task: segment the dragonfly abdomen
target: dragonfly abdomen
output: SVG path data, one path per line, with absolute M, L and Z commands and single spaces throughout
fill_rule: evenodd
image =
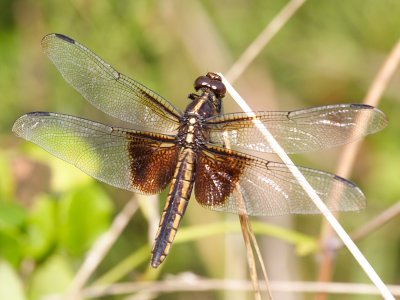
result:
M 170 189 L 160 221 L 159 226 L 152 252 L 152 256 L 151 263 L 152 267 L 157 268 L 165 259 L 169 252 L 182 218 L 184 214 L 190 198 L 194 183 L 195 169 L 195 152 L 190 148 L 183 148 L 180 153 L 176 169 L 172 179 Z

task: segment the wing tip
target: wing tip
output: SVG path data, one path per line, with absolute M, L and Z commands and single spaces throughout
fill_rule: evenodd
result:
M 334 209 L 332 210 L 339 211 L 358 211 L 366 208 L 366 198 L 364 194 L 360 188 L 350 180 L 344 178 L 337 175 L 334 175 L 334 179 L 339 181 L 352 190 L 352 199 L 353 205 L 347 206 L 346 209 Z
M 75 40 L 63 34 L 57 33 L 51 33 L 53 34 L 49 34 L 44 37 L 44 39 L 47 38 L 51 37 L 55 37 L 63 40 L 70 43 L 74 44 L 75 42 Z
M 63 34 L 57 33 L 50 33 L 52 34 L 48 34 L 43 37 L 41 42 L 42 46 L 45 49 L 47 47 L 47 43 L 49 39 L 53 38 L 57 38 L 69 43 L 74 44 L 77 42 L 73 39 Z
M 19 137 L 23 136 L 22 133 L 24 125 L 24 121 L 28 114 L 25 114 L 18 118 L 14 123 L 12 128 L 12 132 L 17 136 Z
M 376 128 L 376 132 L 375 130 L 374 133 L 383 129 L 387 126 L 389 121 L 387 117 L 384 112 L 383 112 L 379 109 L 378 108 L 374 108 L 375 115 L 374 118 L 376 123 L 379 124 Z
M 63 40 L 72 44 L 76 43 L 75 42 L 75 40 L 63 34 L 55 33 L 54 32 L 54 36 Z
M 30 112 L 23 115 L 18 118 L 14 123 L 12 128 L 12 132 L 17 136 L 20 137 L 26 136 L 22 133 L 26 132 L 25 125 L 28 119 L 32 117 L 46 117 L 51 115 L 51 113 L 47 112 L 43 112 L 37 111 L 39 112 Z
M 338 180 L 349 186 L 353 188 L 355 188 L 359 189 L 356 184 L 355 184 L 349 180 L 346 179 L 340 176 L 336 175 L 334 175 L 334 179 L 337 180 Z
M 52 114 L 48 112 L 38 111 L 36 112 L 30 112 L 25 114 L 24 116 L 49 116 Z
M 365 135 L 369 134 L 373 134 L 382 130 L 388 125 L 388 121 L 387 117 L 384 112 L 379 109 L 376 107 L 367 104 L 363 104 L 362 103 L 358 104 L 350 104 L 350 107 L 356 109 L 368 111 L 369 117 L 368 121 L 370 125 Z
M 376 108 L 372 106 L 367 104 L 359 103 L 352 103 L 354 104 L 350 104 L 350 107 L 354 108 L 363 109 L 372 109 Z

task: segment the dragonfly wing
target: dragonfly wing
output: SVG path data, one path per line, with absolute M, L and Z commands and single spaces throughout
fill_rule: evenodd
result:
M 271 153 L 273 151 L 263 135 L 261 127 L 265 126 L 287 153 L 299 153 L 313 151 L 345 144 L 383 129 L 387 124 L 387 119 L 383 112 L 376 108 L 367 105 L 357 104 L 341 104 L 311 108 L 289 112 L 259 112 L 250 117 L 245 113 L 238 113 L 222 115 L 206 120 L 205 125 L 210 131 L 210 141 L 213 145 L 222 147 L 229 142 L 229 148 L 241 150 L 251 150 Z
M 143 194 L 156 194 L 162 191 L 171 180 L 177 161 L 178 150 L 173 136 L 116 128 L 72 116 L 43 112 L 34 112 L 22 116 L 14 123 L 13 130 L 17 136 L 21 137 L 38 145 L 50 153 L 63 160 L 74 165 L 90 176 L 114 186 Z
M 285 164 L 264 160 L 236 152 L 236 151 L 209 146 L 199 153 L 196 170 L 195 195 L 198 202 L 203 206 L 213 210 L 257 216 L 264 215 L 268 216 L 290 214 L 316 214 L 320 213 L 317 208 Z M 361 190 L 351 182 L 336 175 L 308 168 L 298 167 L 301 172 L 319 196 L 332 211 L 356 211 L 365 207 L 365 198 Z
M 42 48 L 67 82 L 71 85 L 89 101 L 93 105 L 99 109 L 112 116 L 132 124 L 140 128 L 155 132 L 174 133 L 178 129 L 181 112 L 165 99 L 151 90 L 134 80 L 120 73 L 87 48 L 76 41 L 66 36 L 59 34 L 51 34 L 44 37 L 42 41 Z

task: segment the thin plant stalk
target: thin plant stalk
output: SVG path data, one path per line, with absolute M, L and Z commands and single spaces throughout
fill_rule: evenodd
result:
M 218 291 L 230 290 L 231 291 L 253 291 L 252 282 L 245 280 L 200 278 L 193 274 L 186 274 L 187 276 L 178 276 L 160 281 L 146 281 L 126 282 L 109 285 L 101 285 L 88 287 L 82 290 L 82 296 L 86 299 L 99 299 L 107 296 L 132 295 L 141 292 L 156 293 L 160 294 L 184 292 L 195 292 Z M 271 281 L 270 286 L 273 291 L 292 293 L 310 293 L 323 292 L 340 295 L 367 295 L 365 296 L 379 295 L 379 292 L 374 285 L 361 283 L 346 283 L 338 282 L 334 283 L 328 282 L 322 283 L 318 282 L 296 281 Z M 388 287 L 394 295 L 400 296 L 400 285 L 389 285 Z M 60 294 L 52 294 L 44 297 L 43 300 L 61 300 Z M 260 282 L 260 287 L 263 291 L 267 289 L 264 282 Z
M 307 0 L 290 0 L 285 6 L 274 18 L 265 28 L 259 35 L 248 47 L 236 61 L 226 73 L 226 78 L 232 83 L 236 81 L 250 64 L 258 55 L 272 39 L 283 27 L 297 11 L 305 2 Z
M 254 123 L 266 139 L 273 150 L 287 166 L 290 171 L 296 179 L 313 202 L 318 208 L 357 261 L 367 275 L 379 290 L 382 296 L 386 299 L 394 299 L 392 294 L 358 248 L 331 212 L 319 197 L 312 187 L 308 182 L 289 157 L 275 139 L 262 122 L 255 120 Z M 255 116 L 254 114 L 248 105 L 234 89 L 228 81 L 224 78 L 222 74 L 218 74 L 222 77 L 222 82 L 226 85 L 227 91 L 249 117 Z
M 391 52 L 386 59 L 381 68 L 378 72 L 368 91 L 366 96 L 362 103 L 374 106 L 378 106 L 380 99 L 398 67 L 400 62 L 400 39 L 393 48 Z M 345 147 L 339 160 L 338 167 L 336 173 L 343 177 L 349 177 L 359 150 L 361 142 L 357 142 L 345 146 Z M 334 255 L 333 250 L 326 247 L 322 247 L 323 250 L 321 262 L 319 268 L 319 281 L 331 281 L 333 271 Z M 329 245 L 331 240 L 336 238 L 333 231 L 328 225 L 326 221 L 323 221 L 320 240 L 322 245 Z M 317 295 L 316 300 L 323 300 L 327 298 L 327 295 L 321 294 L 322 295 Z
M 239 192 L 236 199 L 236 200 L 240 208 L 241 214 L 239 214 L 239 218 L 241 226 L 242 234 L 246 248 L 248 265 L 249 269 L 250 277 L 252 281 L 256 300 L 261 300 L 261 292 L 257 272 L 256 263 L 254 258 L 254 254 L 252 244 L 254 245 L 263 273 L 267 290 L 268 299 L 271 300 L 273 299 L 271 294 L 270 289 L 268 289 L 269 284 L 267 274 L 265 269 L 263 260 L 256 240 L 247 214 L 246 213 L 246 209 L 243 197 Z M 224 138 L 225 148 L 230 149 L 231 147 L 229 139 Z M 240 190 L 239 184 L 236 184 L 236 189 Z
M 64 298 L 66 300 L 76 300 L 81 298 L 81 290 L 115 242 L 122 232 L 135 212 L 137 212 L 138 204 L 134 197 L 125 205 L 125 206 L 119 214 L 115 218 L 110 229 L 99 238 L 92 248 L 75 276 L 67 293 Z
M 243 238 L 246 246 L 248 263 L 250 276 L 254 291 L 256 300 L 261 300 L 261 292 L 260 288 L 259 283 L 254 255 L 251 245 L 248 229 L 247 223 L 249 222 L 246 214 L 240 214 L 239 217 L 241 225 Z
M 355 241 L 361 240 L 370 234 L 383 226 L 388 222 L 392 220 L 400 215 L 400 202 L 397 202 L 392 206 L 378 215 L 367 223 L 362 226 L 352 233 L 351 234 L 352 239 Z M 337 249 L 343 248 L 343 245 L 340 241 L 336 248 Z

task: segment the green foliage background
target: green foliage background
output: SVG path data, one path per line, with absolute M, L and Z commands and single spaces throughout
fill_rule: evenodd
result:
M 107 116 L 92 107 L 62 79 L 48 59 L 41 53 L 40 40 L 46 33 L 57 32 L 71 36 L 87 46 L 119 70 L 163 95 L 182 109 L 185 105 L 195 77 L 208 71 L 225 71 L 264 28 L 287 1 L 174 1 L 38 0 L 0 0 L 0 299 L 41 299 L 44 295 L 65 291 L 95 240 L 108 229 L 114 217 L 131 195 L 98 182 L 52 157 L 36 146 L 18 139 L 11 134 L 12 123 L 22 114 L 31 111 L 55 111 L 118 125 L 118 121 Z M 317 105 L 338 103 L 361 102 L 385 58 L 400 37 L 400 2 L 396 0 L 373 0 L 325 1 L 309 0 L 279 33 L 237 82 L 237 88 L 256 110 L 290 110 Z M 175 246 L 160 272 L 149 271 L 148 217 L 139 211 L 92 278 L 108 283 L 119 281 L 162 280 L 166 275 L 189 271 L 206 277 L 224 278 L 225 248 L 222 237 L 226 234 L 240 231 L 236 225 L 225 222 L 226 215 L 205 211 L 192 201 Z M 398 201 L 400 194 L 400 122 L 400 77 L 398 71 L 381 100 L 380 108 L 388 115 L 390 125 L 382 132 L 367 138 L 358 157 L 351 179 L 359 185 L 366 194 L 370 206 L 362 213 L 342 215 L 341 221 L 347 230 L 352 231 Z M 313 216 L 292 216 L 287 230 L 274 226 L 274 218 L 257 223 L 255 230 L 262 236 L 272 236 L 286 245 L 295 245 L 290 253 L 295 258 L 296 268 L 283 262 L 281 266 L 294 274 L 292 280 L 316 280 L 317 270 L 316 257 L 321 218 Z M 397 218 L 357 244 L 386 283 L 397 284 L 400 280 L 400 223 Z M 358 265 L 345 249 L 338 256 L 333 280 L 351 282 L 369 282 Z M 293 157 L 300 164 L 334 172 L 340 149 Z M 197 294 L 177 293 L 170 295 L 160 294 L 157 299 L 184 299 L 191 296 L 201 299 L 218 299 L 223 297 L 221 293 L 205 292 Z M 225 112 L 238 111 L 236 107 L 228 97 L 225 103 Z M 329 299 L 358 299 L 353 296 L 333 296 Z M 263 251 L 274 254 L 274 248 L 267 245 Z M 310 299 L 311 295 L 298 295 L 298 299 Z M 161 207 L 165 198 L 164 192 L 160 197 Z M 240 262 L 246 257 L 235 257 Z M 363 296 L 359 299 L 377 299 Z

